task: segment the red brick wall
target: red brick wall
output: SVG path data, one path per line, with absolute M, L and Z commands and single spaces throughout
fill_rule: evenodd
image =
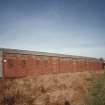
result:
M 101 69 L 102 67 L 102 62 L 100 60 L 96 60 L 82 59 L 72 58 L 62 57 L 58 57 L 39 55 L 32 55 L 16 54 L 9 54 L 5 53 L 3 59 L 7 61 L 3 63 L 4 71 L 4 76 L 7 77 L 18 77 L 31 75 L 40 74 L 57 73 L 65 73 L 69 72 L 86 71 L 84 70 L 92 71 L 96 71 Z

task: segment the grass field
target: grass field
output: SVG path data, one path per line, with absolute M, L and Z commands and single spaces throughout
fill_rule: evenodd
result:
M 2 105 L 5 103 L 4 100 L 7 100 L 3 98 L 8 98 L 9 102 L 10 100 L 10 104 L 17 105 L 64 105 L 65 101 L 67 100 L 72 105 L 79 105 L 82 101 L 84 97 L 86 97 L 88 91 L 87 88 L 92 85 L 90 85 L 92 82 L 93 78 L 95 75 L 95 73 L 83 72 L 79 72 L 75 73 L 68 73 L 56 74 L 44 75 L 28 77 L 17 79 L 6 80 L 4 81 L 1 80 L 0 87 L 0 93 L 1 91 L 0 97 L 0 101 L 1 105 Z

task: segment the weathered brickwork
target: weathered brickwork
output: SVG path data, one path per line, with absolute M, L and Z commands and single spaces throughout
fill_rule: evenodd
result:
M 19 77 L 33 75 L 43 74 L 47 74 L 52 73 L 52 74 L 59 73 L 76 72 L 89 71 L 96 71 L 102 69 L 102 61 L 98 59 L 92 58 L 79 57 L 74 57 L 58 56 L 52 56 L 48 55 L 48 56 L 43 54 L 37 55 L 39 54 L 31 54 L 19 53 L 15 53 L 11 51 L 11 53 L 7 51 L 4 51 L 3 56 L 3 76 L 6 77 Z

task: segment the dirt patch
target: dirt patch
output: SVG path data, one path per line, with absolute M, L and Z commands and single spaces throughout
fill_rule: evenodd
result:
M 6 99 L 12 101 L 13 105 L 64 105 L 65 101 L 67 101 L 71 104 L 69 105 L 78 105 L 79 102 L 80 104 L 81 99 L 86 95 L 87 91 L 88 84 L 92 81 L 93 73 L 85 72 L 80 72 L 76 73 L 64 73 L 60 74 L 48 75 L 35 76 L 23 78 L 10 80 L 0 81 L 1 82 L 0 87 L 0 101 L 1 105 L 2 105 L 5 103 Z

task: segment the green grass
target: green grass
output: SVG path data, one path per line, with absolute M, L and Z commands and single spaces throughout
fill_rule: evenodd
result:
M 89 88 L 88 92 L 89 90 L 88 96 L 85 101 L 85 104 L 83 105 L 105 105 L 105 73 L 104 73 L 102 74 L 101 74 L 97 76 L 94 78 L 92 87 L 90 88 Z

